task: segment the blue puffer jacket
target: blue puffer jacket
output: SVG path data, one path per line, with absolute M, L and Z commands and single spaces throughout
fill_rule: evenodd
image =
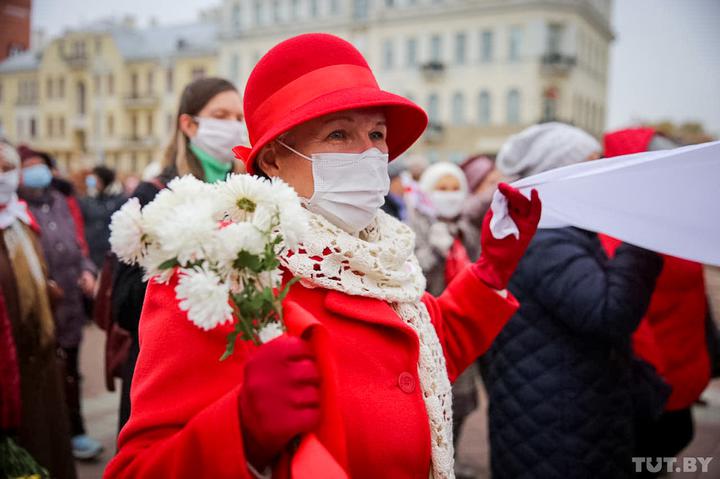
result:
M 629 245 L 622 245 L 612 261 L 606 257 L 596 234 L 574 228 L 538 231 L 508 287 L 522 305 L 502 331 L 484 358 L 484 378 L 488 390 L 492 477 L 496 479 L 513 478 L 620 478 L 630 476 L 634 469 L 631 461 L 635 420 L 639 412 L 655 415 L 660 413 L 669 390 L 650 367 L 631 356 L 630 337 L 646 310 L 663 261 L 657 254 Z

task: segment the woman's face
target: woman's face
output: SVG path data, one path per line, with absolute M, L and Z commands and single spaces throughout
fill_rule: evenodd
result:
M 4 155 L 8 154 L 12 154 L 10 146 L 2 143 L 0 143 L 0 210 L 10 201 L 18 186 L 19 177 L 19 173 L 17 170 L 17 165 Z
M 459 179 L 453 175 L 449 174 L 446 174 L 439 179 L 436 183 L 434 189 L 436 191 L 449 191 L 447 192 L 459 191 L 461 188 L 461 184 Z
M 210 99 L 207 103 L 195 116 L 226 120 L 243 121 L 243 112 L 242 101 L 238 92 L 233 90 L 227 90 L 216 95 Z M 179 127 L 188 138 L 192 138 L 197 134 L 198 124 L 191 114 L 182 114 L 179 119 Z
M 0 174 L 4 173 L 8 173 L 15 170 L 18 167 L 5 158 L 3 154 L 2 149 L 0 149 Z
M 361 153 L 374 147 L 387 154 L 388 150 L 385 115 L 381 109 L 360 109 L 332 113 L 299 125 L 281 137 L 281 141 L 308 157 L 317 153 Z M 314 194 L 312 167 L 311 162 L 289 150 L 276 141 L 268 145 L 259 153 L 257 161 L 261 170 L 270 177 L 279 177 L 294 188 L 301 197 L 309 198 Z

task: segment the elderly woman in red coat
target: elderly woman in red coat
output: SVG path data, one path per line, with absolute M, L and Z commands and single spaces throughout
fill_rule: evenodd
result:
M 230 359 L 218 363 L 217 352 L 225 343 L 224 331 L 203 332 L 185 319 L 174 293 L 174 284 L 149 283 L 140 326 L 141 348 L 132 388 L 132 416 L 120 435 L 118 454 L 108 467 L 105 477 L 241 478 L 301 476 L 303 469 L 308 477 L 397 478 L 453 478 L 451 381 L 488 347 L 516 309 L 516 301 L 505 292 L 505 286 L 537 227 L 541 206 L 535 192 L 530 200 L 506 185 L 501 186 L 520 231 L 519 238 L 494 239 L 489 232 L 489 215 L 485 220 L 481 258 L 458 275 L 439 298 L 424 293 L 425 281 L 413 252 L 414 238 L 408 227 L 379 210 L 388 189 L 387 164 L 411 146 L 427 127 L 426 113 L 412 102 L 381 90 L 363 57 L 350 43 L 328 34 L 310 34 L 294 37 L 274 47 L 259 61 L 248 81 L 244 97 L 244 107 L 252 148 L 235 148 L 250 173 L 281 178 L 295 188 L 310 213 L 310 229 L 297 248 L 280 258 L 288 277 L 300 277 L 285 300 L 285 321 L 318 325 L 323 332 L 322 348 L 313 347 L 303 338 L 284 335 L 259 347 L 243 342 Z M 334 434 L 319 433 L 323 447 L 298 449 L 295 438 L 315 432 L 330 408 L 335 414 L 327 426 Z M 292 459 L 302 452 L 311 461 L 296 469 Z M 323 450 L 329 451 L 332 461 L 322 463 Z

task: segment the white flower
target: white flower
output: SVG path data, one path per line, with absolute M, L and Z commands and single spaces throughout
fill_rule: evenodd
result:
M 266 343 L 280 336 L 284 333 L 283 327 L 280 322 L 276 321 L 272 321 L 261 328 L 258 332 L 258 336 L 262 344 Z
M 222 324 L 232 321 L 232 308 L 229 303 L 229 286 L 221 281 L 216 274 L 203 268 L 194 269 L 181 271 L 179 282 L 175 289 L 180 309 L 187 312 L 189 320 L 201 329 L 208 331 Z
M 286 247 L 294 249 L 308 230 L 308 218 L 306 209 L 302 207 L 300 200 L 295 190 L 279 178 L 272 178 L 273 198 L 278 206 L 280 214 L 280 223 L 279 228 Z
M 187 198 L 196 198 L 203 197 L 211 193 L 213 189 L 212 186 L 198 179 L 192 175 L 189 174 L 182 177 L 176 178 L 169 182 L 167 186 L 168 189 L 179 195 L 181 201 L 183 201 Z
M 140 261 L 142 257 L 144 248 L 143 241 L 142 217 L 140 204 L 138 198 L 132 198 L 123 205 L 119 211 L 115 212 L 112 216 L 110 227 L 110 236 L 109 241 L 113 252 L 125 263 L 134 264 Z
M 150 236 L 155 237 L 161 223 L 173 215 L 175 208 L 181 205 L 183 202 L 180 196 L 174 192 L 166 188 L 158 192 L 154 199 L 144 207 L 142 211 L 143 221 L 143 228 Z
M 157 243 L 152 243 L 148 246 L 140 264 L 144 270 L 143 280 L 147 281 L 151 278 L 155 277 L 156 281 L 162 283 L 167 283 L 173 273 L 173 269 L 160 270 L 160 265 L 161 265 L 170 259 Z
M 217 183 L 216 189 L 219 205 L 219 210 L 226 212 L 232 221 L 246 221 L 252 218 L 252 216 L 259 204 L 272 204 L 270 183 L 266 180 L 262 178 L 245 174 L 231 174 L 226 181 Z
M 217 201 L 213 200 L 215 193 L 214 188 L 189 174 L 180 178 L 176 178 L 169 183 L 167 188 L 161 190 L 150 203 L 143 208 L 143 218 L 145 230 L 154 236 L 160 228 L 160 224 L 173 217 L 178 209 L 190 205 L 195 205 L 199 200 L 208 201 L 207 208 L 211 206 L 213 211 L 218 208 Z
M 279 213 L 276 205 L 259 204 L 254 213 L 252 220 L 252 224 L 259 230 L 263 232 L 269 232 L 275 227 L 279 221 Z
M 179 265 L 185 265 L 193 261 L 203 260 L 207 257 L 206 250 L 210 245 L 218 228 L 218 223 L 213 219 L 213 215 L 215 207 L 212 198 L 204 197 L 199 197 L 190 202 L 183 203 L 175 207 L 171 214 L 157 220 L 155 231 L 157 241 L 161 248 L 166 254 L 166 259 L 177 258 Z
M 223 267 L 232 267 L 232 262 L 237 258 L 239 251 L 245 251 L 254 255 L 259 255 L 263 253 L 267 240 L 253 224 L 249 223 L 232 223 L 223 227 L 214 235 L 213 258 Z

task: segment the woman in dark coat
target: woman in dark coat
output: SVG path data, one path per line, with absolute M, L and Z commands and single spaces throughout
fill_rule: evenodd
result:
M 109 239 L 109 228 L 111 215 L 120 208 L 127 199 L 123 194 L 114 192 L 115 172 L 104 166 L 95 166 L 86 179 L 88 190 L 88 195 L 80 200 L 80 205 L 85 226 L 85 235 L 89 249 L 90 258 L 98 269 L 102 268 L 106 254 L 110 250 Z
M 494 478 L 628 478 L 634 470 L 632 460 L 635 420 L 638 414 L 660 414 L 669 390 L 649 365 L 634 358 L 631 347 L 631 336 L 646 310 L 663 262 L 657 254 L 626 244 L 621 245 L 612 261 L 605 255 L 597 234 L 572 227 L 539 230 L 510 282 L 509 289 L 522 305 L 498 336 L 485 358 L 485 381 L 488 391 L 492 473 Z M 600 151 L 600 144 L 579 129 L 557 123 L 535 126 L 512 138 L 499 153 L 498 165 L 505 173 L 525 176 L 566 164 L 582 161 Z

